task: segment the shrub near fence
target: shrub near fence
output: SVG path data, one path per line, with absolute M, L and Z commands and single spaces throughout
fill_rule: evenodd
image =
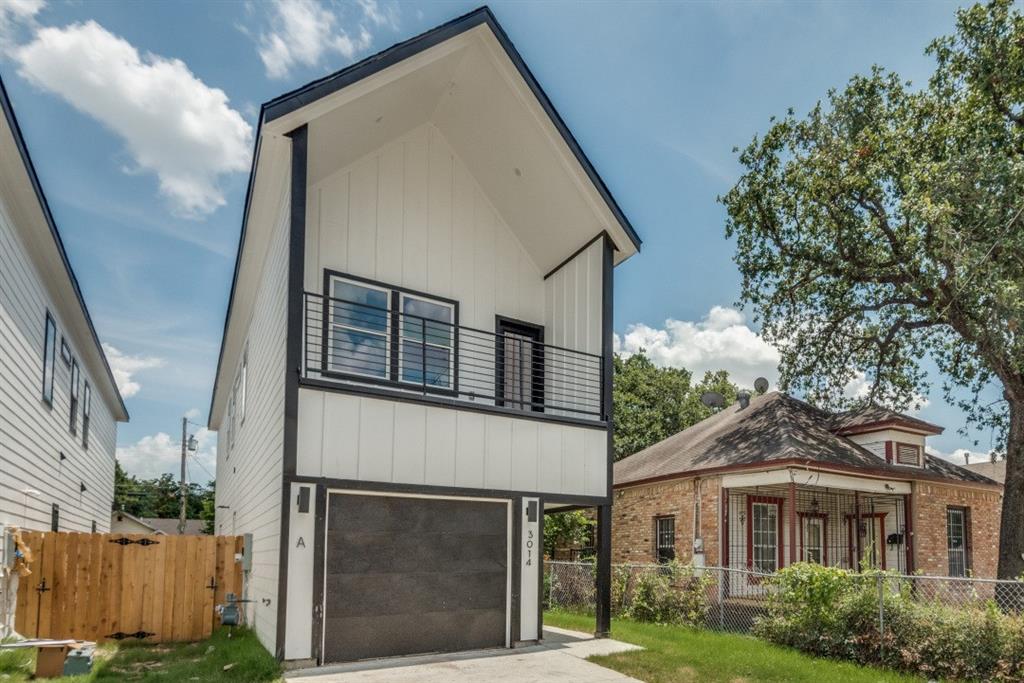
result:
M 752 633 L 769 641 L 821 656 L 883 666 L 920 675 L 930 679 L 1024 681 L 1024 582 L 898 575 L 886 572 L 857 573 L 807 564 L 797 564 L 771 575 L 716 567 L 696 569 L 674 565 L 614 565 L 612 569 L 612 614 L 641 621 L 686 624 L 714 629 Z M 546 606 L 593 612 L 595 567 L 589 563 L 549 562 L 545 564 Z
M 754 633 L 769 641 L 793 647 L 809 653 L 887 667 L 940 679 L 1024 681 L 1024 619 L 1018 612 L 1001 612 L 993 598 L 972 601 L 969 591 L 931 590 L 932 579 L 900 576 L 883 572 L 854 573 L 810 564 L 797 564 L 780 571 L 769 579 L 772 587 L 767 596 L 767 614 L 755 622 Z M 981 583 L 982 593 L 993 594 L 992 586 Z

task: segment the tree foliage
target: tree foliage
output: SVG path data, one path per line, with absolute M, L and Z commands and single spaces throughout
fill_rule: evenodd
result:
M 589 546 L 592 542 L 593 529 L 597 522 L 587 517 L 580 509 L 571 511 L 547 513 L 544 516 L 543 546 L 546 557 L 553 557 L 556 548 L 584 548 Z
M 154 479 L 140 479 L 125 472 L 118 462 L 115 467 L 115 483 L 114 510 L 126 512 L 137 517 L 160 518 L 178 518 L 180 511 L 180 483 L 168 472 Z M 207 528 L 212 528 L 212 520 L 207 518 L 213 509 L 214 491 L 214 482 L 210 481 L 206 486 L 191 482 L 187 488 L 186 515 L 188 519 L 207 519 Z
M 703 392 L 716 391 L 724 395 L 727 404 L 734 402 L 737 388 L 730 382 L 726 371 L 708 372 L 698 384 L 692 384 L 692 373 L 682 368 L 656 367 L 642 350 L 638 353 L 625 358 L 616 354 L 614 358 L 613 395 L 614 425 L 614 454 L 616 460 L 623 458 L 682 430 L 710 416 L 714 411 L 699 400 Z
M 971 424 L 991 428 L 1005 440 L 1008 464 L 999 575 L 1015 576 L 1024 568 L 1024 525 L 1019 517 L 1024 509 L 1024 345 L 1020 327 L 1024 308 L 1024 77 L 1024 21 L 1008 1 L 1000 0 L 958 12 L 956 35 L 935 40 L 928 49 L 938 65 L 930 81 L 917 90 L 880 66 L 854 78 L 801 118 L 791 110 L 740 152 L 744 175 L 722 200 L 728 212 L 726 234 L 736 240 L 743 300 L 753 306 L 766 338 L 781 349 L 781 386 L 802 391 L 811 401 L 831 407 L 844 407 L 843 389 L 859 370 L 871 381 L 867 399 L 904 409 L 931 386 L 923 362 L 930 358 L 942 370 L 944 395 L 964 410 Z M 977 396 L 993 385 L 1001 387 L 1005 400 L 985 405 Z

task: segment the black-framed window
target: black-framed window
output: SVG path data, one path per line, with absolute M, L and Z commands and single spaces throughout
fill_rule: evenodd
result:
M 76 358 L 71 360 L 70 386 L 70 394 L 69 429 L 72 435 L 77 434 L 77 420 L 79 402 L 80 369 Z
M 98 527 L 97 521 L 93 520 L 92 519 L 91 526 L 91 533 L 97 533 Z
M 56 323 L 51 315 L 47 310 L 45 318 L 44 345 L 43 354 L 42 399 L 46 404 L 52 407 L 53 399 L 55 366 L 56 348 Z
M 655 518 L 655 549 L 656 559 L 658 563 L 665 563 L 670 562 L 675 559 L 675 520 L 673 516 Z
M 61 336 L 60 353 L 62 361 L 67 365 L 70 366 L 72 360 L 72 356 L 70 347 L 65 337 Z
M 948 566 L 949 577 L 963 577 L 967 575 L 971 568 L 969 509 L 964 507 L 949 506 L 946 513 Z
M 59 531 L 60 513 L 59 505 L 57 503 L 53 503 L 51 509 L 51 531 L 55 532 Z
M 83 420 L 82 423 L 82 446 L 87 449 L 89 445 L 89 432 L 91 412 L 91 388 L 87 380 L 83 384 L 82 403 Z
M 544 333 L 543 327 L 498 316 L 496 320 L 496 380 L 495 384 L 497 405 L 538 412 L 544 412 Z
M 385 284 L 328 271 L 325 275 L 325 289 L 329 296 L 323 342 L 326 373 L 360 380 L 412 386 L 443 393 L 456 390 L 457 302 Z

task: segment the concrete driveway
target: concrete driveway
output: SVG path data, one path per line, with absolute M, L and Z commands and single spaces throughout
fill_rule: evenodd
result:
M 426 683 L 507 682 L 539 683 L 581 681 L 600 683 L 621 683 L 638 680 L 584 660 L 588 656 L 611 654 L 642 649 L 637 646 L 609 639 L 596 639 L 587 634 L 545 626 L 543 644 L 515 649 L 494 649 L 451 654 L 406 657 L 362 662 L 289 672 L 285 679 L 290 683 L 400 683 L 414 681 Z

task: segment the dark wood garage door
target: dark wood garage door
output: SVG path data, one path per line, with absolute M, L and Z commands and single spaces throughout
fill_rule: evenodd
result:
M 336 662 L 377 657 L 504 646 L 506 642 L 507 538 L 508 515 L 506 503 L 335 493 L 329 499 L 325 581 L 324 662 Z

